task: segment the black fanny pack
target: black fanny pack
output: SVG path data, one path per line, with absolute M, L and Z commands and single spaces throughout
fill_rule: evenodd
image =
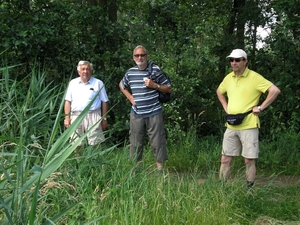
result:
M 237 125 L 241 124 L 243 120 L 246 116 L 252 112 L 252 110 L 249 111 L 245 113 L 235 114 L 227 114 L 225 117 L 227 123 L 231 125 Z

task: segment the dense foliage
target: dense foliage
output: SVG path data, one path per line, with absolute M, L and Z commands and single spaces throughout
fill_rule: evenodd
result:
M 66 84 L 69 79 L 76 76 L 75 66 L 80 59 L 90 60 L 95 66 L 94 75 L 104 81 L 113 107 L 110 113 L 110 128 L 115 143 L 122 142 L 128 133 L 128 121 L 129 105 L 118 89 L 118 84 L 124 73 L 133 63 L 131 56 L 133 48 L 141 43 L 150 51 L 150 58 L 162 66 L 172 79 L 175 96 L 173 102 L 165 106 L 166 125 L 169 131 L 173 129 L 187 130 L 190 125 L 196 122 L 202 124 L 198 129 L 198 136 L 214 135 L 220 136 L 223 125 L 223 111 L 216 98 L 215 89 L 230 68 L 225 58 L 234 47 L 244 48 L 249 54 L 249 67 L 257 71 L 280 87 L 282 93 L 278 100 L 263 115 L 262 138 L 273 139 L 289 127 L 293 127 L 294 132 L 299 132 L 299 71 L 297 67 L 300 58 L 299 41 L 299 1 L 277 0 L 269 0 L 257 1 L 251 0 L 199 1 L 195 0 L 183 1 L 171 1 L 167 0 L 157 1 L 123 1 L 78 1 L 74 0 L 22 1 L 13 0 L 0 3 L 1 38 L 0 51 L 4 53 L 9 65 L 23 64 L 15 70 L 15 76 L 21 79 L 29 73 L 33 66 L 39 65 L 49 73 L 47 79 L 55 84 L 62 83 Z M 266 29 L 269 34 L 263 41 L 257 32 L 259 27 Z

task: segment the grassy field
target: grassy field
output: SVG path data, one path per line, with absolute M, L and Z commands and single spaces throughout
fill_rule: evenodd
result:
M 63 92 L 61 87 L 52 87 L 45 75 L 33 72 L 28 78 L 18 82 L 9 79 L 8 74 L 4 73 L 1 82 L 1 107 L 0 166 L 1 170 L 0 191 L 0 224 L 18 225 L 23 224 L 56 224 L 63 225 L 67 224 L 140 225 L 166 224 L 175 225 L 218 225 L 257 224 L 257 220 L 263 218 L 275 218 L 278 224 L 283 224 L 279 221 L 288 221 L 299 225 L 300 217 L 299 177 L 300 173 L 299 154 L 300 135 L 287 132 L 281 135 L 273 143 L 262 140 L 260 158 L 257 163 L 258 182 L 251 191 L 246 191 L 245 169 L 242 158 L 235 158 L 232 167 L 232 175 L 227 183 L 220 183 L 217 177 L 220 161 L 221 137 L 198 137 L 193 126 L 186 132 L 170 129 L 168 142 L 169 160 L 165 163 L 164 174 L 157 174 L 150 147 L 146 145 L 143 163 L 137 166 L 128 159 L 128 143 L 113 145 L 107 140 L 104 144 L 94 147 L 84 146 L 78 156 L 73 155 L 74 150 L 83 137 L 71 146 L 68 141 L 70 136 L 86 112 L 86 110 L 71 127 L 65 130 L 62 125 Z
M 29 224 L 26 218 L 30 215 L 31 205 L 35 193 L 37 198 L 34 220 L 33 224 L 46 224 L 50 220 L 55 221 L 55 216 L 60 215 L 60 219 L 56 220 L 55 224 L 253 224 L 260 216 L 266 216 L 286 221 L 300 221 L 299 183 L 296 176 L 287 175 L 295 183 L 287 185 L 279 181 L 282 174 L 266 174 L 262 171 L 257 173 L 259 178 L 255 187 L 250 191 L 246 191 L 245 182 L 244 167 L 237 169 L 239 163 L 236 163 L 232 178 L 225 184 L 220 183 L 217 178 L 218 170 L 201 170 L 201 165 L 195 165 L 188 168 L 177 168 L 172 165 L 172 161 L 178 161 L 175 154 L 170 148 L 170 160 L 165 165 L 164 174 L 157 174 L 151 151 L 147 149 L 143 164 L 137 166 L 128 160 L 128 148 L 115 148 L 103 155 L 101 149 L 94 149 L 86 147 L 78 159 L 72 153 L 59 168 L 40 183 L 38 189 L 31 187 L 22 194 L 24 224 Z M 13 224 L 18 224 L 20 211 L 16 211 L 17 215 L 13 216 Z M 4 224 L 9 224 L 3 210 L 0 221 Z M 11 192 L 2 190 L 2 196 L 7 197 Z M 10 185 L 8 183 L 4 189 L 8 190 Z M 217 163 L 211 167 L 218 167 Z

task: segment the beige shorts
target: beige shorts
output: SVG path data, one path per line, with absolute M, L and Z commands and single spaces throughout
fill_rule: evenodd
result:
M 259 129 L 257 128 L 242 130 L 232 130 L 228 128 L 227 128 L 224 134 L 222 150 L 222 155 L 227 156 L 238 156 L 242 155 L 245 158 L 251 159 L 255 159 L 258 158 L 259 150 Z
M 94 111 L 89 111 L 84 118 L 81 123 L 71 137 L 71 142 L 75 142 L 78 137 L 79 137 L 89 130 L 94 124 L 98 123 L 87 135 L 88 144 L 91 145 L 95 145 L 104 141 L 105 139 L 102 129 L 101 123 L 99 122 L 101 119 L 101 110 L 96 110 Z M 79 115 L 79 113 L 73 114 L 71 114 L 71 124 Z M 83 143 L 79 144 L 82 145 Z

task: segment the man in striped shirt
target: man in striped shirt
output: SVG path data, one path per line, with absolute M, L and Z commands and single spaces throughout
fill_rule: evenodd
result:
M 143 46 L 139 45 L 133 50 L 133 59 L 137 65 L 128 70 L 119 84 L 120 90 L 132 104 L 130 116 L 130 157 L 140 163 L 142 159 L 145 135 L 148 134 L 150 143 L 152 148 L 158 171 L 162 173 L 163 162 L 168 159 L 168 156 L 166 146 L 166 137 L 163 120 L 162 108 L 158 99 L 158 92 L 170 93 L 172 91 L 171 84 L 165 76 L 161 76 L 158 80 L 158 84 L 149 78 L 148 68 L 148 56 L 147 51 Z M 160 70 L 160 69 L 157 65 L 153 65 L 152 74 Z

